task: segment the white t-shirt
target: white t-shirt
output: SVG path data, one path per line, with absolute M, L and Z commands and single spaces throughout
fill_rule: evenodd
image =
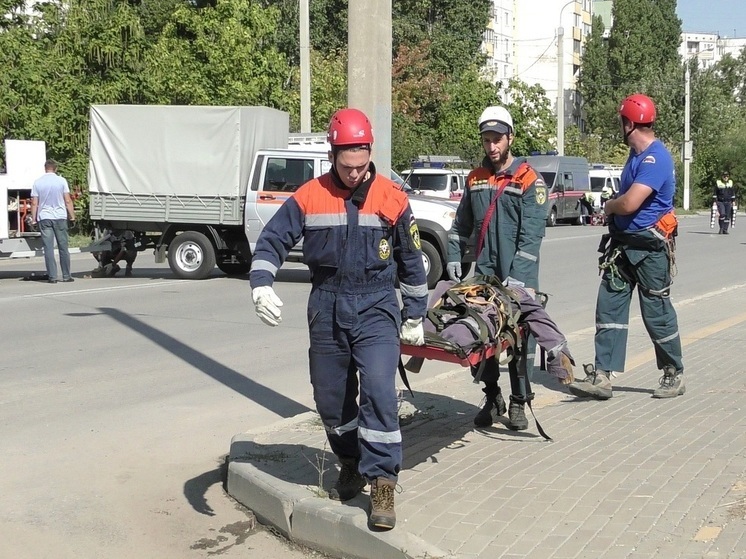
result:
M 31 192 L 31 196 L 38 198 L 38 208 L 37 220 L 49 219 L 53 220 L 68 219 L 67 210 L 65 205 L 64 194 L 70 192 L 67 180 L 55 173 L 48 172 L 34 182 Z

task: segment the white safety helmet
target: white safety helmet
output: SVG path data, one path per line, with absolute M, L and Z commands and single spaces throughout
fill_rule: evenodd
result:
M 511 116 L 507 109 L 501 106 L 490 106 L 485 109 L 479 118 L 478 125 L 480 134 L 487 131 L 491 131 L 503 134 L 513 133 L 513 121 Z

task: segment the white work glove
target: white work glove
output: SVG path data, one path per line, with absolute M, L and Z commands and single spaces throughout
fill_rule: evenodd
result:
M 446 267 L 448 278 L 457 283 L 461 281 L 462 270 L 460 262 L 448 262 Z
M 424 333 L 423 320 L 421 317 L 416 319 L 408 319 L 403 322 L 401 327 L 400 336 L 401 341 L 408 345 L 421 346 L 425 344 Z
M 280 308 L 283 304 L 271 286 L 261 286 L 252 289 L 252 298 L 254 303 L 257 316 L 265 323 L 271 326 L 276 326 L 282 321 Z

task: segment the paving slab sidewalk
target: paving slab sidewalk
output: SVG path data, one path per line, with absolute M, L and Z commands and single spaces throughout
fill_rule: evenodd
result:
M 677 307 L 683 337 L 687 385 L 687 395 L 666 401 L 650 398 L 659 378 L 651 345 L 638 316 L 631 321 L 627 371 L 614 379 L 614 398 L 604 402 L 574 398 L 545 374 L 536 372 L 534 411 L 553 442 L 544 441 L 532 424 L 527 432 L 511 432 L 501 422 L 488 429 L 476 429 L 472 422 L 482 394 L 464 369 L 428 378 L 426 363 L 420 376 L 412 375 L 415 397 L 404 396 L 402 428 L 405 458 L 396 500 L 398 524 L 391 532 L 370 532 L 366 524 L 367 494 L 342 505 L 325 498 L 319 488 L 330 489 L 337 475 L 335 458 L 326 445 L 323 430 L 315 414 L 304 414 L 258 431 L 237 434 L 231 442 L 228 491 L 265 522 L 295 541 L 343 558 L 502 558 L 507 559 L 746 558 L 746 377 L 743 356 L 746 339 L 746 287 L 734 293 L 713 294 Z M 571 349 L 580 362 L 592 359 L 592 328 L 570 334 Z

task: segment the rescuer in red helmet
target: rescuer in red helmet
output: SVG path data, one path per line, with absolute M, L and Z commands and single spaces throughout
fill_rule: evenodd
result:
M 411 345 L 424 345 L 423 317 L 426 313 L 428 290 L 418 231 L 406 194 L 392 181 L 377 174 L 371 159 L 373 134 L 370 122 L 363 112 L 350 108 L 337 111 L 331 118 L 328 130 L 331 171 L 302 185 L 281 207 L 260 234 L 252 260 L 250 280 L 257 315 L 266 323 L 275 327 L 281 322 L 281 302 L 271 286 L 290 249 L 303 237 L 304 260 L 311 272 L 312 289 L 308 301 L 310 375 L 316 406 L 327 432 L 330 447 L 341 463 L 339 478 L 330 492 L 331 498 L 344 501 L 354 498 L 369 482 L 371 499 L 370 526 L 386 530 L 395 527 L 394 493 L 402 460 L 395 377 L 400 357 L 400 340 Z M 403 306 L 401 310 L 394 287 L 398 276 Z
M 603 272 L 596 307 L 595 362 L 585 365 L 586 379 L 568 385 L 571 394 L 603 400 L 612 398 L 611 372 L 624 372 L 629 321 L 629 308 L 633 290 L 637 287 L 642 318 L 655 349 L 657 368 L 662 371 L 658 388 L 653 391 L 653 398 L 671 398 L 685 394 L 681 343 L 676 313 L 670 298 L 677 223 L 673 203 L 676 186 L 673 159 L 664 144 L 656 138 L 653 128 L 656 118 L 656 106 L 650 98 L 642 94 L 635 94 L 625 98 L 619 109 L 620 121 L 624 140 L 631 150 L 622 174 L 619 196 L 605 202 L 604 211 L 609 217 L 610 238 L 601 265 Z

